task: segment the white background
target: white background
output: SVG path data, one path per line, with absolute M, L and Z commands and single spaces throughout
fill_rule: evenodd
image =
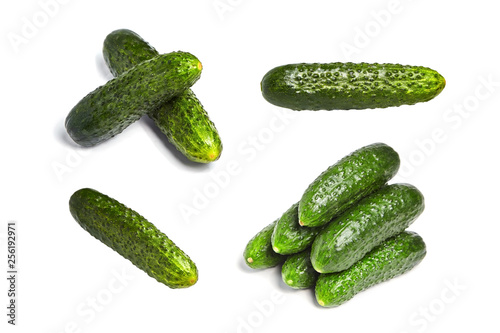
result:
M 9 220 L 18 223 L 18 326 L 7 325 L 7 280 L 0 282 L 1 331 L 17 332 L 111 332 L 170 331 L 201 332 L 254 332 L 323 330 L 349 332 L 498 332 L 498 234 L 498 138 L 500 83 L 498 36 L 500 25 L 493 1 L 372 0 L 356 1 L 247 1 L 243 0 L 169 1 L 131 1 L 25 0 L 0 3 L 1 41 L 1 148 L 0 265 L 6 274 L 6 231 Z M 299 199 L 307 185 L 323 170 L 351 151 L 375 142 L 385 142 L 399 152 L 403 166 L 394 181 L 412 183 L 426 195 L 426 211 L 409 229 L 418 232 L 427 243 L 428 253 L 422 264 L 407 274 L 367 290 L 340 307 L 325 310 L 316 305 L 312 291 L 293 291 L 282 283 L 279 268 L 253 272 L 244 265 L 242 253 L 247 241 Z M 91 149 L 79 149 L 65 133 L 64 120 L 68 112 L 84 95 L 111 78 L 100 53 L 105 35 L 120 27 L 136 31 L 162 53 L 181 49 L 195 54 L 204 64 L 202 76 L 193 88 L 219 130 L 224 146 L 220 160 L 207 166 L 190 163 L 172 147 L 147 119 L 142 119 L 111 140 Z M 296 112 L 272 106 L 262 98 L 259 84 L 263 75 L 274 66 L 298 62 L 331 62 L 336 61 L 391 62 L 427 66 L 439 71 L 448 81 L 443 93 L 430 102 L 385 109 L 350 111 Z M 92 187 L 118 200 L 144 215 L 191 256 L 199 268 L 199 282 L 190 289 L 172 290 L 159 283 L 82 230 L 68 212 L 68 198 L 81 187 Z

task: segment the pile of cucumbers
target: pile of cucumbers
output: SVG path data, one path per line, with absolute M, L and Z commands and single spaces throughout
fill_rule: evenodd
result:
M 104 60 L 115 77 L 88 94 L 75 105 L 66 117 L 65 126 L 70 137 L 81 146 L 90 147 L 101 143 L 117 135 L 130 125 L 145 115 L 151 118 L 172 144 L 191 161 L 202 163 L 209 163 L 219 159 L 222 149 L 222 144 L 218 131 L 200 102 L 190 88 L 201 77 L 202 65 L 198 58 L 187 52 L 173 52 L 161 54 L 135 32 L 127 29 L 120 29 L 112 32 L 105 38 L 103 45 Z
M 298 202 L 294 203 L 282 216 L 258 232 L 248 243 L 244 251 L 244 259 L 248 266 L 255 269 L 269 268 L 282 264 L 282 280 L 293 289 L 315 288 L 316 299 L 319 305 L 329 307 L 341 305 L 358 293 L 376 284 L 403 274 L 420 263 L 426 253 L 425 243 L 418 234 L 406 230 L 420 215 L 425 208 L 423 195 L 415 186 L 404 183 L 388 183 L 396 174 L 400 165 L 399 155 L 389 146 L 383 143 L 376 143 L 362 147 L 346 156 L 320 174 L 307 188 Z

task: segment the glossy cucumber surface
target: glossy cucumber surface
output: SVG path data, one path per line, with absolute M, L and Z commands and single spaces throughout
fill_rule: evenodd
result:
M 325 170 L 308 186 L 299 202 L 298 212 L 300 225 L 315 227 L 324 225 L 346 210 L 360 199 L 378 189 L 396 175 L 400 165 L 400 159 L 398 154 L 389 146 L 383 143 L 376 143 L 362 147 L 346 156 Z
M 275 105 L 295 110 L 338 110 L 382 108 L 412 104 L 429 101 L 438 95 L 444 88 L 446 83 L 444 78 L 436 71 L 427 67 L 396 64 L 360 63 L 351 63 L 336 62 L 332 63 L 306 63 L 290 64 L 276 67 L 265 74 L 261 82 L 261 88 L 263 96 L 267 101 Z
M 410 226 L 424 210 L 424 198 L 421 192 L 411 184 L 391 184 L 383 187 L 364 198 L 326 226 L 315 239 L 312 246 L 311 260 L 314 268 L 319 272 L 324 273 L 338 272 L 347 269 L 363 257 L 368 252 L 385 240 L 402 232 Z
M 315 293 L 318 304 L 324 307 L 334 307 L 343 304 L 354 297 L 357 294 L 375 285 L 394 278 L 407 272 L 420 263 L 426 254 L 426 246 L 423 240 L 418 234 L 409 231 L 405 231 L 385 241 L 348 269 L 337 273 L 320 274 L 315 287 Z

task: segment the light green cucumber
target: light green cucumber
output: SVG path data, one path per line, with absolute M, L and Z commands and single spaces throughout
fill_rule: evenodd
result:
M 316 236 L 322 229 L 321 227 L 303 227 L 299 224 L 298 213 L 298 203 L 295 203 L 278 219 L 273 232 L 271 240 L 274 251 L 283 255 L 288 255 L 300 252 L 310 247 Z
M 292 288 L 297 289 L 304 289 L 313 288 L 319 275 L 318 271 L 315 271 L 311 263 L 310 256 L 310 248 L 299 253 L 294 254 L 289 256 L 286 260 L 282 267 L 282 278 L 285 283 Z
M 276 266 L 282 263 L 286 260 L 286 256 L 277 253 L 272 250 L 271 237 L 277 220 L 260 230 L 246 245 L 243 255 L 246 264 L 250 267 L 256 269 L 262 269 Z

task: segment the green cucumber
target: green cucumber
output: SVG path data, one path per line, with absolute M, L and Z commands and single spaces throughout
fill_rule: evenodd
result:
M 383 143 L 375 143 L 356 150 L 325 170 L 308 186 L 299 202 L 299 223 L 304 226 L 315 227 L 324 225 L 343 212 L 360 199 L 378 189 L 392 178 L 398 171 L 400 164 L 399 155 L 390 147 Z
M 188 89 L 172 100 L 161 107 L 148 113 L 149 116 L 166 136 L 171 143 L 185 156 L 192 161 L 200 163 L 208 163 L 218 160 L 222 151 L 222 143 L 216 128 L 198 99 L 195 95 L 192 90 Z
M 431 100 L 439 94 L 445 87 L 445 79 L 437 71 L 421 66 L 410 66 L 397 64 L 359 63 L 303 63 L 283 65 L 272 69 L 265 74 L 261 82 L 261 88 L 263 96 L 267 101 L 275 105 L 295 110 L 343 110 L 354 109 L 383 108 L 404 105 L 410 105 Z
M 166 100 L 160 107 L 150 110 L 148 115 L 159 129 L 178 150 L 191 161 L 202 163 L 208 163 L 219 159 L 223 146 L 218 132 L 214 124 L 210 119 L 206 111 L 191 89 L 187 89 L 170 100 Z M 115 76 L 122 74 L 140 63 L 158 55 L 157 51 L 138 34 L 128 29 L 119 29 L 108 34 L 103 43 L 103 56 L 108 67 Z
M 318 304 L 324 307 L 333 307 L 338 306 L 346 302 L 360 292 L 378 284 L 406 273 L 420 263 L 426 254 L 426 246 L 422 238 L 414 232 L 405 231 L 385 241 L 348 269 L 337 273 L 320 274 L 315 287 L 315 294 Z
M 172 288 L 186 288 L 195 284 L 199 278 L 197 268 L 193 261 L 163 233 L 141 215 L 116 200 L 93 189 L 84 188 L 75 192 L 68 201 L 71 214 L 83 229 L 130 261 L 136 266 L 158 281 Z
M 312 245 L 311 258 L 312 264 L 316 271 L 323 273 L 338 272 L 349 268 L 375 247 L 385 240 L 400 233 L 413 223 L 424 210 L 424 198 L 421 192 L 414 186 L 407 184 L 391 184 L 383 187 L 360 201 L 326 226 L 317 236 Z
M 148 111 L 158 108 L 161 104 L 182 92 L 193 85 L 200 77 L 202 66 L 199 60 L 191 54 L 184 52 L 173 52 L 168 54 L 160 55 L 137 65 L 128 71 L 99 87 L 87 95 L 76 105 L 72 109 L 68 115 L 65 122 L 66 129 L 71 138 L 77 143 L 83 146 L 93 146 L 107 140 L 121 132 L 132 123 L 137 120 Z
M 274 267 L 282 263 L 286 260 L 286 256 L 277 253 L 272 250 L 271 239 L 274 228 L 278 220 L 276 220 L 265 227 L 254 236 L 247 244 L 243 254 L 246 264 L 253 269 L 261 269 Z
M 274 251 L 283 255 L 288 255 L 300 252 L 304 250 L 310 246 L 314 240 L 317 234 L 321 231 L 321 227 L 313 228 L 308 228 L 300 226 L 298 216 L 298 203 L 295 203 L 279 218 L 275 226 L 271 239 L 272 246 Z
M 314 287 L 319 274 L 317 271 L 315 271 L 311 263 L 310 256 L 310 248 L 299 253 L 294 254 L 288 257 L 283 265 L 281 270 L 282 276 L 283 281 L 289 286 L 295 289 L 306 289 Z
M 105 39 L 103 45 L 103 57 L 109 69 L 114 76 L 118 76 L 139 64 L 143 62 L 159 55 L 159 52 L 143 39 L 136 33 L 128 29 L 118 29 L 108 34 Z

